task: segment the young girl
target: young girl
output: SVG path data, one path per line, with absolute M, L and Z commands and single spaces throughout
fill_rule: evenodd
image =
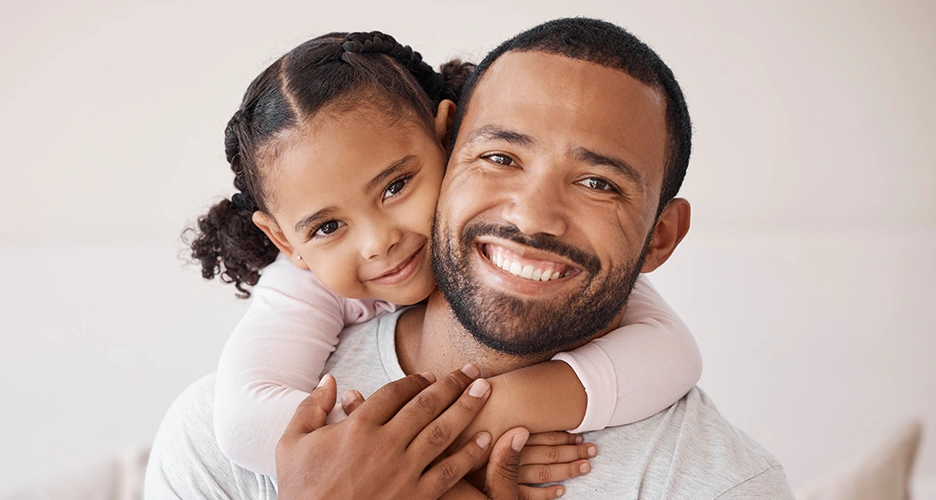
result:
M 239 108 L 225 130 L 225 150 L 239 193 L 215 206 L 198 221 L 197 238 L 192 242 L 193 256 L 202 262 L 203 276 L 233 283 L 243 296 L 253 295 L 253 302 L 226 345 L 219 362 L 215 400 L 215 428 L 220 449 L 233 461 L 254 471 L 275 477 L 275 445 L 300 402 L 313 390 L 343 327 L 427 298 L 436 285 L 429 262 L 431 223 L 447 159 L 449 128 L 460 86 L 473 66 L 454 62 L 443 66 L 441 75 L 422 61 L 420 55 L 386 35 L 376 33 L 329 34 L 304 43 L 273 63 L 250 84 Z M 623 323 L 618 329 L 573 351 L 556 355 L 553 360 L 489 379 L 494 390 L 478 418 L 502 430 L 521 425 L 533 432 L 568 429 L 581 432 L 630 423 L 647 417 L 674 403 L 697 382 L 701 371 L 701 357 L 689 331 L 643 276 L 632 293 Z M 562 277 L 535 272 L 528 279 L 550 280 Z

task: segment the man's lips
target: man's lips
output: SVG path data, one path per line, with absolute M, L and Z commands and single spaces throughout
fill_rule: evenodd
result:
M 412 254 L 392 269 L 374 278 L 367 280 L 382 285 L 395 285 L 402 282 L 414 274 L 419 267 L 422 261 L 422 257 L 425 251 L 426 245 L 425 243 Z
M 533 255 L 518 252 L 493 243 L 480 243 L 481 252 L 492 264 L 511 275 L 531 281 L 551 281 L 577 274 L 580 271 L 573 266 L 557 260 L 550 259 L 549 255 L 538 252 Z

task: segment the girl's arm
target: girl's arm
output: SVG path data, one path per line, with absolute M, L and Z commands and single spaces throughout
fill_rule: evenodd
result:
M 330 292 L 308 271 L 298 268 L 281 255 L 275 262 L 264 268 L 260 280 L 252 291 L 252 301 L 245 315 L 232 334 L 222 352 L 218 367 L 214 419 L 216 437 L 221 451 L 235 463 L 250 470 L 271 476 L 276 476 L 275 455 L 276 444 L 298 406 L 316 386 L 328 356 L 333 352 L 344 325 L 370 319 L 381 309 L 392 311 L 394 307 L 382 302 L 344 299 Z
M 702 369 L 702 358 L 695 340 L 688 328 L 663 299 L 645 276 L 641 274 L 629 299 L 621 327 L 571 352 L 557 354 L 553 359 L 566 362 L 573 368 L 583 386 L 588 398 L 587 409 L 581 422 L 573 432 L 583 432 L 632 423 L 648 417 L 672 405 L 689 391 L 700 380 Z
M 582 432 L 631 423 L 648 417 L 673 404 L 695 385 L 701 374 L 702 363 L 697 344 L 686 326 L 660 296 L 645 277 L 641 276 L 632 292 L 621 327 L 573 351 L 557 354 L 552 360 L 487 379 L 492 385 L 492 395 L 473 425 L 468 430 L 487 428 L 497 437 L 497 431 L 523 425 L 532 432 L 574 429 L 570 432 Z

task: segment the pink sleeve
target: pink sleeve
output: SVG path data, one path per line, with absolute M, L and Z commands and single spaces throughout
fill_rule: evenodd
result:
M 298 268 L 281 255 L 275 262 L 263 269 L 260 280 L 253 289 L 251 304 L 224 347 L 218 366 L 214 410 L 214 422 L 217 441 L 222 452 L 235 463 L 255 472 L 275 477 L 275 446 L 298 405 L 316 385 L 329 355 L 334 351 L 340 333 L 346 324 L 365 321 L 385 311 L 393 311 L 395 306 L 379 301 L 346 299 L 329 292 L 311 272 Z
M 579 377 L 586 390 L 588 402 L 585 416 L 581 424 L 571 432 L 582 432 L 631 423 L 648 417 L 672 405 L 695 385 L 701 376 L 702 362 L 698 347 L 688 328 L 657 292 L 646 277 L 641 275 L 629 299 L 627 309 L 621 327 L 573 351 L 558 354 L 552 359 L 567 362 Z

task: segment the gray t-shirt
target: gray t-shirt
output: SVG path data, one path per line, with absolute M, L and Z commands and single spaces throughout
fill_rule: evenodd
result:
M 631 499 L 642 498 L 712 500 L 753 499 L 794 499 L 781 466 L 777 460 L 745 434 L 727 422 L 704 392 L 694 387 L 690 392 L 670 408 L 639 422 L 585 434 L 586 440 L 596 443 L 601 451 L 592 460 L 592 471 L 587 475 L 563 482 L 566 492 L 564 499 Z M 198 381 L 181 394 L 166 415 L 155 440 L 147 470 L 145 498 L 154 500 L 165 498 L 217 498 L 276 499 L 275 480 L 246 470 L 229 461 L 219 450 L 214 438 L 212 409 L 214 377 L 210 375 Z M 405 376 L 396 357 L 395 332 L 399 312 L 344 329 L 338 347 L 326 365 L 326 372 L 334 375 L 339 384 L 339 394 L 350 387 L 368 395 L 390 381 Z

